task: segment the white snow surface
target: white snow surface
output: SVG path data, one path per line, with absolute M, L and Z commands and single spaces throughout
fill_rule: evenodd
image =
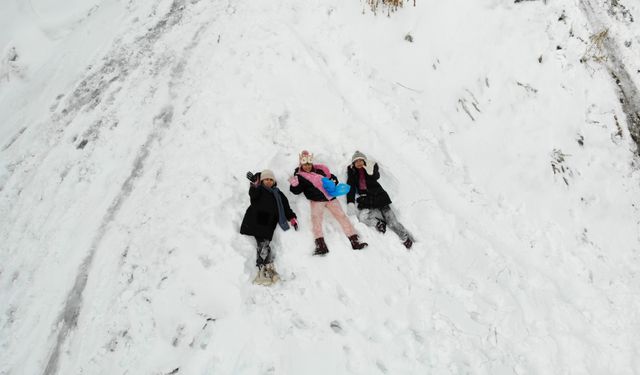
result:
M 390 15 L 373 13 L 359 0 L 228 0 L 78 1 L 6 1 L 0 14 L 0 270 L 0 374 L 639 374 L 640 366 L 640 171 L 615 85 L 604 66 L 593 58 L 581 63 L 594 33 L 576 1 L 420 0 Z M 378 162 L 397 214 L 418 240 L 409 252 L 391 231 L 383 235 L 357 222 L 356 228 L 369 247 L 353 252 L 334 219 L 324 215 L 328 257 L 313 257 L 309 202 L 288 192 L 288 181 L 302 149 L 309 149 L 344 182 L 351 154 L 359 149 Z M 300 231 L 276 231 L 273 246 L 282 282 L 272 287 L 254 286 L 255 240 L 238 232 L 248 202 L 246 172 L 272 168 L 300 221 Z M 620 1 L 637 20 L 608 10 L 609 1 L 590 1 L 620 47 L 633 79 L 639 82 L 640 7 L 632 1 Z

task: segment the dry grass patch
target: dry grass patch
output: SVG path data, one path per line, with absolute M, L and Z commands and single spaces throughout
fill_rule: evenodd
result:
M 397 10 L 399 8 L 404 7 L 405 3 L 409 3 L 409 1 L 401 0 L 366 0 L 366 2 L 372 10 L 375 15 L 380 11 L 386 11 L 388 16 L 392 12 Z M 413 0 L 413 6 L 415 6 L 415 0 Z

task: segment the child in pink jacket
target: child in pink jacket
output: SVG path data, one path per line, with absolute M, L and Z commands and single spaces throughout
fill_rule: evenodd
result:
M 344 212 L 338 200 L 327 192 L 323 186 L 322 179 L 326 177 L 330 179 L 337 185 L 338 180 L 324 164 L 313 164 L 313 155 L 305 150 L 299 156 L 299 165 L 294 172 L 294 176 L 290 178 L 290 191 L 294 194 L 298 195 L 304 193 L 305 197 L 310 201 L 311 207 L 311 212 L 312 228 L 315 239 L 315 248 L 314 255 L 323 255 L 329 252 L 324 239 L 322 224 L 325 207 L 331 213 L 341 226 L 343 231 L 351 243 L 352 249 L 357 250 L 362 249 L 369 244 L 360 241 L 353 226 Z

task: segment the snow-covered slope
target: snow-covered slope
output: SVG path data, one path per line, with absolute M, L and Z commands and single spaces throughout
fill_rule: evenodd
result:
M 239 1 L 159 0 L 144 4 L 119 0 L 31 1 L 26 6 L 13 1 L 2 15 L 0 89 L 0 374 L 426 374 L 632 374 L 640 372 L 638 335 L 640 303 L 640 177 L 621 94 L 602 55 L 610 52 L 591 43 L 595 23 L 608 27 L 632 87 L 638 87 L 640 28 L 606 2 L 480 0 L 420 1 L 389 16 L 372 14 L 359 1 Z M 255 241 L 237 232 L 248 201 L 245 172 L 271 168 L 285 191 L 300 150 L 309 148 L 343 180 L 351 154 L 358 148 L 379 162 L 385 186 L 401 219 L 419 240 L 408 253 L 392 233 L 380 234 L 358 223 L 357 229 L 370 246 L 362 252 L 353 252 L 335 222 L 327 215 L 325 223 L 330 254 L 324 258 L 313 257 L 308 201 L 287 193 L 302 230 L 276 233 L 274 245 L 283 282 L 271 288 L 252 285 Z M 629 1 L 624 9 L 637 19 L 640 9 Z

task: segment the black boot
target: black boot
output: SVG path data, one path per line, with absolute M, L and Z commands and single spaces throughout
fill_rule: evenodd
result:
M 324 255 L 328 253 L 329 251 L 323 237 L 322 237 L 315 239 L 315 244 L 316 246 L 313 255 Z
M 377 231 L 384 234 L 386 231 L 386 222 L 382 220 L 378 220 L 375 227 L 376 227 Z
M 408 237 L 403 243 L 403 244 L 406 248 L 408 250 L 412 247 L 413 243 L 413 239 L 412 241 L 411 237 Z
M 357 233 L 349 237 L 348 237 L 348 238 L 351 244 L 353 250 L 358 250 L 362 249 L 367 246 L 368 246 L 368 244 L 364 242 L 360 242 Z

